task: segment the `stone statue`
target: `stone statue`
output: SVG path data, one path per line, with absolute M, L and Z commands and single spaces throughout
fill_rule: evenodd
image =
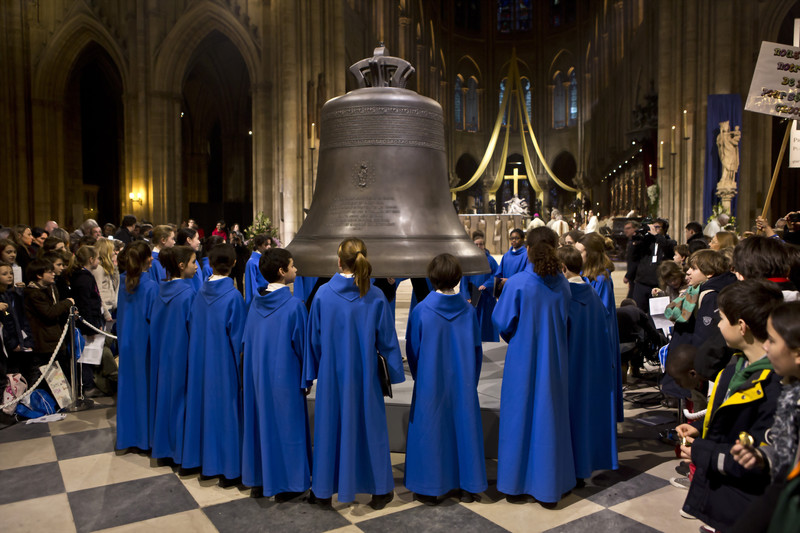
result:
M 720 122 L 720 132 L 717 137 L 716 142 L 722 166 L 722 172 L 719 184 L 722 188 L 736 187 L 735 176 L 739 166 L 739 156 L 738 147 L 741 137 L 741 132 L 739 126 L 735 126 L 734 131 L 730 131 L 729 121 Z
M 739 126 L 735 126 L 734 131 L 730 131 L 730 126 L 729 121 L 720 122 L 720 132 L 717 137 L 716 142 L 722 167 L 722 171 L 720 179 L 717 186 L 716 193 L 721 200 L 724 210 L 730 212 L 732 199 L 737 195 L 737 188 L 735 178 L 739 165 L 739 157 L 738 146 L 741 139 L 741 133 Z
M 503 210 L 503 214 L 520 215 L 529 215 L 526 199 L 522 199 L 515 195 L 511 198 L 505 202 L 505 206 Z

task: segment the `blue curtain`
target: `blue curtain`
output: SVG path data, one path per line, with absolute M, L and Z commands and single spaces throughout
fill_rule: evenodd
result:
M 733 131 L 735 126 L 742 126 L 742 106 L 740 94 L 717 94 L 708 96 L 707 111 L 706 154 L 706 162 L 703 186 L 703 220 L 699 222 L 704 224 L 712 212 L 713 205 L 719 202 L 715 192 L 717 183 L 721 175 L 721 164 L 716 144 L 716 138 L 720 131 L 719 122 L 730 121 L 730 130 Z M 731 208 L 732 215 L 736 215 L 736 198 L 734 198 Z M 741 155 L 742 141 L 738 144 Z M 739 180 L 739 171 L 736 176 L 737 185 Z

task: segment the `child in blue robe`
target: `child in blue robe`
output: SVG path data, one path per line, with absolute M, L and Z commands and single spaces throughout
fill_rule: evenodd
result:
M 494 274 L 498 268 L 498 264 L 485 248 L 485 237 L 482 232 L 477 231 L 472 234 L 474 244 L 485 253 L 491 269 L 490 273 L 462 277 L 460 293 L 464 299 L 471 300 L 475 295 L 475 288 L 479 297 L 478 302 L 470 301 L 475 308 L 481 330 L 481 340 L 485 342 L 499 342 L 499 335 L 491 319 L 496 303 L 494 295 L 494 285 L 495 281 Z
M 569 366 L 569 408 L 576 476 L 581 480 L 591 477 L 593 470 L 618 469 L 616 418 L 615 374 L 619 369 L 612 364 L 613 348 L 608 330 L 607 311 L 596 292 L 579 274 L 584 268 L 581 254 L 575 247 L 565 246 L 557 249 L 557 255 L 562 264 L 562 270 L 569 283 L 572 296 L 570 306 L 568 324 Z
M 475 495 L 487 489 L 481 416 L 477 388 L 482 360 L 482 350 L 479 327 L 474 309 L 453 291 L 462 274 L 458 261 L 451 254 L 441 254 L 431 261 L 427 273 L 436 291 L 429 294 L 414 310 L 409 318 L 406 336 L 406 352 L 410 369 L 415 381 L 409 417 L 406 452 L 405 485 L 425 504 L 437 504 L 439 497 L 455 489 L 461 489 L 461 501 L 474 501 Z
M 204 281 L 208 277 L 204 277 L 199 259 L 199 254 L 201 250 L 201 243 L 199 235 L 196 230 L 187 227 L 178 230 L 176 238 L 176 244 L 189 246 L 195 253 L 195 265 L 194 274 L 191 280 L 191 285 L 195 292 L 199 291 Z
M 170 458 L 177 464 L 181 464 L 182 458 L 186 403 L 186 382 L 189 348 L 189 329 L 191 308 L 195 297 L 193 282 L 197 268 L 194 251 L 188 246 L 179 245 L 162 251 L 159 258 L 167 273 L 168 281 L 160 285 L 158 298 L 155 304 L 150 328 L 151 348 L 152 385 L 155 395 L 153 418 L 152 458 Z
M 259 294 L 259 289 L 264 289 L 267 285 L 267 281 L 263 276 L 259 268 L 259 262 L 263 254 L 271 248 L 271 238 L 264 234 L 258 234 L 253 239 L 254 249 L 246 264 L 245 271 L 245 291 L 244 293 L 246 306 L 249 306 L 254 297 Z
M 503 256 L 500 263 L 495 272 L 495 281 L 496 293 L 502 290 L 505 283 L 509 278 L 515 274 L 524 270 L 528 263 L 528 254 L 525 246 L 523 246 L 525 239 L 525 235 L 522 229 L 516 228 L 511 231 L 509 239 L 511 247 Z
M 328 283 L 319 288 L 311 304 L 304 357 L 303 373 L 308 385 L 317 380 L 314 414 L 314 436 L 312 489 L 314 498 L 322 506 L 329 507 L 332 494 L 337 493 L 340 502 L 351 502 L 357 493 L 373 493 L 370 506 L 380 510 L 393 499 L 393 481 L 385 407 L 378 375 L 378 352 L 387 359 L 391 383 L 399 383 L 405 380 L 401 355 L 389 306 L 382 292 L 370 284 L 371 266 L 367 260 L 366 247 L 360 239 L 351 238 L 341 242 L 338 251 L 340 274 L 334 275 Z
M 624 418 L 622 386 L 621 358 L 619 344 L 619 335 L 616 306 L 613 283 L 610 275 L 615 267 L 605 253 L 605 243 L 603 237 L 596 233 L 586 233 L 575 245 L 576 250 L 581 253 L 584 265 L 582 274 L 586 282 L 594 288 L 607 311 L 606 317 L 611 344 L 611 363 L 614 368 L 614 380 L 615 410 L 617 422 L 622 422 Z
M 246 486 L 261 487 L 264 496 L 276 495 L 277 501 L 284 501 L 306 491 L 310 486 L 311 446 L 309 435 L 306 397 L 307 389 L 301 387 L 307 315 L 303 302 L 293 296 L 287 285 L 294 281 L 296 270 L 290 253 L 284 249 L 269 249 L 260 257 L 260 270 L 268 284 L 265 295 L 256 295 L 250 306 L 243 334 L 243 411 L 244 421 L 242 481 Z
M 158 286 L 147 272 L 152 260 L 150 246 L 145 241 L 135 241 L 127 245 L 121 256 L 124 256 L 125 272 L 118 295 L 117 310 L 117 325 L 119 353 L 116 448 L 121 449 L 133 447 L 148 451 L 151 441 L 151 425 L 149 405 L 150 389 L 150 351 L 149 332 L 153 307 L 158 295 Z
M 208 256 L 214 273 L 203 285 L 192 305 L 189 336 L 190 340 L 186 401 L 186 420 L 182 464 L 184 468 L 201 467 L 204 476 L 222 476 L 228 480 L 233 480 L 241 476 L 242 401 L 239 368 L 242 336 L 246 314 L 244 301 L 229 275 L 236 261 L 236 252 L 232 245 L 224 244 L 214 248 Z
M 513 501 L 529 495 L 542 502 L 554 503 L 575 486 L 576 481 L 569 423 L 569 399 L 567 321 L 571 295 L 569 284 L 562 274 L 555 253 L 558 236 L 549 228 L 541 227 L 530 230 L 527 240 L 530 261 L 523 271 L 511 277 L 507 282 L 493 314 L 493 320 L 502 338 L 509 343 L 506 355 L 501 392 L 497 476 L 497 488 Z
M 152 241 L 154 244 L 152 251 L 152 261 L 151 266 L 148 272 L 153 280 L 158 284 L 160 284 L 166 281 L 166 272 L 159 259 L 160 250 L 174 246 L 175 242 L 175 233 L 171 226 L 167 225 L 159 225 L 154 228 Z

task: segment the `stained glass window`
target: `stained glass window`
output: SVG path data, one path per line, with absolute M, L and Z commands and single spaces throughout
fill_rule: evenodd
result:
M 558 72 L 553 79 L 552 103 L 553 115 L 553 127 L 556 129 L 564 128 L 566 125 L 566 91 L 562 74 Z
M 478 112 L 478 99 L 477 80 L 472 76 L 467 83 L 467 89 L 465 111 L 465 130 L 471 132 L 477 132 L 479 127 Z

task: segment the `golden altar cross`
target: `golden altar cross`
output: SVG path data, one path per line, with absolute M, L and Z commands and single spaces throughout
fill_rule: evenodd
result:
M 518 168 L 513 168 L 513 175 L 505 175 L 503 176 L 505 180 L 513 180 L 513 192 L 514 196 L 518 196 L 518 184 L 519 180 L 523 180 L 527 179 L 527 176 L 518 174 Z

